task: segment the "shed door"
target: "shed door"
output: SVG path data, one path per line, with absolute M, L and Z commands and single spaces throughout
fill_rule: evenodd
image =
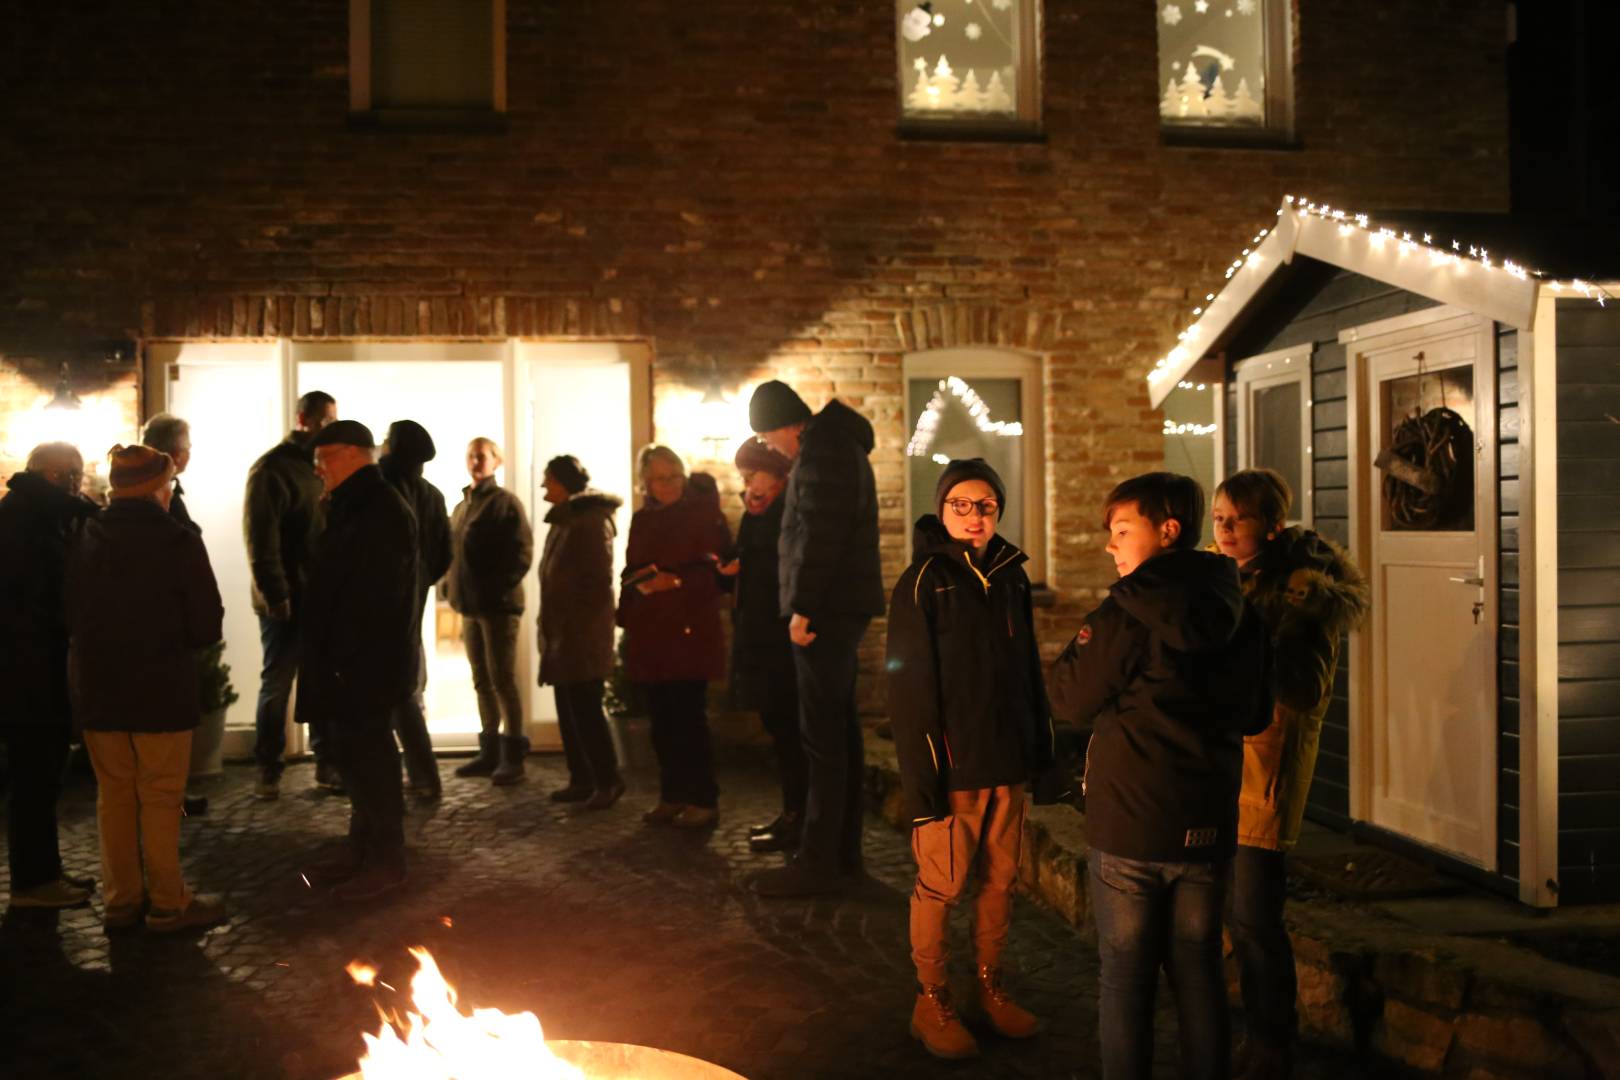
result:
M 1482 432 L 1494 431 L 1494 368 L 1487 339 L 1473 326 L 1463 332 L 1362 352 L 1365 436 L 1361 441 L 1361 535 L 1369 540 L 1372 587 L 1370 705 L 1362 714 L 1371 726 L 1371 822 L 1489 869 L 1494 867 L 1496 834 L 1495 657 L 1495 455 L 1483 453 Z M 1417 444 L 1444 460 L 1448 432 L 1455 465 L 1412 473 L 1396 461 L 1375 462 L 1386 448 L 1410 459 Z M 1419 486 L 1390 482 L 1402 471 Z M 1450 425 L 1438 424 L 1440 410 L 1451 410 Z M 1422 430 L 1411 421 L 1428 416 L 1432 425 Z

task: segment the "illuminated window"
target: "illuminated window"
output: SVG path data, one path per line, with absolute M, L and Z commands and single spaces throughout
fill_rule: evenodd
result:
M 1039 0 L 896 0 L 897 37 L 902 118 L 910 128 L 1032 129 L 1039 123 Z
M 1030 557 L 1026 570 L 1032 582 L 1046 581 L 1044 444 L 1042 410 L 1042 367 L 1040 358 L 1003 350 L 946 349 L 907 355 L 904 362 L 908 430 L 906 480 L 908 525 L 922 515 L 935 513 L 934 490 L 946 463 L 955 458 L 983 458 L 999 473 L 1006 488 L 1006 509 L 997 530 Z
M 365 114 L 382 122 L 421 123 L 463 123 L 505 112 L 505 0 L 350 0 L 350 33 L 351 113 Z
M 1254 356 L 1235 365 L 1238 414 L 1238 468 L 1272 468 L 1284 477 L 1294 498 L 1289 524 L 1312 522 L 1312 411 L 1309 349 L 1294 349 Z
M 1161 123 L 1168 132 L 1191 133 L 1203 131 L 1287 134 L 1291 124 L 1291 72 L 1287 0 L 1157 0 L 1160 107 Z

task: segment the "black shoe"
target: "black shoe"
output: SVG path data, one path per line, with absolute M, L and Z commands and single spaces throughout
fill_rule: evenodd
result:
M 583 802 L 591 798 L 594 792 L 593 787 L 589 784 L 581 784 L 570 780 L 568 786 L 552 791 L 549 796 L 550 801 L 560 803 L 572 803 Z
M 605 810 L 611 808 L 625 793 L 626 787 L 622 780 L 616 780 L 604 788 L 596 790 L 584 803 L 585 808 L 591 810 Z
M 758 873 L 752 878 L 751 885 L 753 891 L 761 897 L 776 898 L 810 897 L 835 893 L 841 890 L 845 883 L 839 876 L 815 872 L 808 869 L 799 862 L 793 862 L 783 867 Z
M 208 798 L 201 796 L 184 796 L 182 803 L 183 816 L 188 817 L 195 817 L 206 816 L 208 809 Z
M 315 773 L 315 788 L 335 794 L 342 794 L 344 789 L 340 773 L 335 766 L 327 762 L 317 761 Z
M 395 891 L 404 884 L 406 877 L 404 866 L 374 859 L 367 862 L 358 873 L 336 886 L 332 891 L 332 899 L 342 903 L 362 903 L 377 900 Z
M 748 834 L 750 838 L 761 835 L 778 832 L 782 827 L 788 815 L 784 812 L 778 814 L 776 818 L 767 823 L 748 827 Z
M 430 786 L 426 785 L 411 788 L 411 798 L 418 803 L 430 803 L 439 801 L 442 797 L 442 786 L 436 783 Z
M 783 814 L 772 827 L 760 832 L 750 831 L 749 844 L 750 850 L 757 853 L 762 853 L 797 850 L 802 832 L 802 819 L 796 815 Z

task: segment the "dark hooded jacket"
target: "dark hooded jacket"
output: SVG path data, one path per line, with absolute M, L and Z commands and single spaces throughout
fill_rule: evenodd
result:
M 886 658 L 888 707 L 899 764 L 905 815 L 916 825 L 949 815 L 948 792 L 1055 779 L 1055 740 L 1035 632 L 1029 580 L 1023 568 L 1028 556 L 1001 536 L 994 536 L 977 562 L 968 546 L 951 538 L 938 518 L 930 513 L 915 523 L 914 561 L 897 581 L 889 605 Z M 1054 801 L 1061 793 L 1061 784 L 1037 783 L 1036 802 Z
M 426 595 L 448 570 L 451 560 L 451 534 L 445 499 L 437 487 L 424 478 L 423 467 L 433 456 L 433 445 L 425 430 L 413 424 L 414 432 L 403 426 L 406 422 L 397 422 L 390 431 L 389 450 L 378 463 L 385 479 L 401 496 L 412 511 L 417 527 L 418 585 L 425 601 Z M 416 432 L 427 441 L 425 447 L 406 435 Z
M 451 516 L 452 557 L 446 582 L 449 602 L 454 610 L 468 616 L 520 615 L 526 606 L 522 583 L 533 562 L 533 533 L 521 500 L 490 477 L 463 489 L 463 498 Z
M 1261 616 L 1273 645 L 1275 703 L 1272 723 L 1265 731 L 1244 739 L 1243 783 L 1239 803 L 1239 843 L 1271 850 L 1288 850 L 1297 842 L 1314 770 L 1323 718 L 1330 704 L 1341 639 L 1363 619 L 1369 604 L 1367 585 L 1345 551 L 1314 532 L 1295 527 L 1280 532 L 1241 572 L 1245 594 Z
M 625 582 L 621 584 L 617 619 L 626 636 L 626 674 L 632 682 L 710 681 L 724 677 L 725 657 L 717 562 L 731 546 L 730 531 L 721 509 L 713 478 L 698 472 L 689 478 L 681 498 L 664 507 L 650 500 L 632 516 L 627 547 Z M 628 581 L 652 564 L 681 578 L 681 587 L 646 595 Z
M 739 709 L 763 710 L 772 700 L 796 691 L 796 672 L 786 616 L 781 613 L 778 544 L 785 505 L 785 494 L 779 494 L 762 513 L 744 513 L 738 526 L 735 553 L 740 565 L 736 578 L 732 644 L 731 689 L 734 703 Z
M 1054 666 L 1049 684 L 1056 719 L 1093 728 L 1085 772 L 1087 834 L 1092 848 L 1114 855 L 1152 861 L 1206 861 L 1230 858 L 1235 852 L 1244 737 L 1264 730 L 1271 717 L 1269 646 L 1258 612 L 1244 601 L 1235 562 L 1223 556 L 1201 551 L 1172 550 L 1150 559 L 1110 587 L 1110 595 L 1090 614 Z
M 252 580 L 253 609 L 262 614 L 283 600 L 291 600 L 295 619 L 299 617 L 308 559 L 323 525 L 323 485 L 315 469 L 309 434 L 293 430 L 284 441 L 262 455 L 249 470 L 244 500 L 244 534 Z
M 63 601 L 65 566 L 69 547 L 98 510 L 87 498 L 64 492 L 37 474 L 19 471 L 8 479 L 8 493 L 0 502 L 0 656 L 0 726 L 68 723 L 71 712 L 67 674 L 68 634 Z
M 355 472 L 330 495 L 324 529 L 310 562 L 300 650 L 296 715 L 299 722 L 321 720 L 342 725 L 359 723 L 386 724 L 391 710 L 413 692 L 416 687 L 420 598 L 417 582 L 416 520 L 400 495 L 387 483 L 378 467 L 368 465 Z
M 69 557 L 65 604 L 71 636 L 70 669 L 76 723 L 87 730 L 157 733 L 186 731 L 196 727 L 201 717 L 196 651 L 222 639 L 223 605 L 201 537 L 173 518 L 160 504 L 146 499 L 114 499 L 109 507 L 88 525 Z
M 539 639 L 540 685 L 563 685 L 609 679 L 614 665 L 615 589 L 613 541 L 617 533 L 615 516 L 623 501 L 616 496 L 586 488 L 551 508 L 546 515 L 547 530 L 542 550 L 539 572 L 540 588 Z
M 780 613 L 785 616 L 800 614 L 810 617 L 872 617 L 883 614 L 885 592 L 880 564 L 878 514 L 874 475 L 868 458 L 875 444 L 870 421 L 835 399 L 806 423 L 784 498 L 784 511 L 779 541 Z

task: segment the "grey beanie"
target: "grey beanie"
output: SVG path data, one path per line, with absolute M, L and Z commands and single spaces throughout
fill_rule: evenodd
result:
M 982 458 L 953 459 L 945 467 L 937 484 L 934 498 L 936 513 L 943 519 L 944 502 L 950 490 L 958 484 L 970 480 L 982 480 L 991 487 L 999 506 L 998 521 L 1006 512 L 1006 501 L 1004 484 L 998 473 Z
M 811 418 L 811 411 L 796 391 L 780 380 L 770 380 L 758 386 L 752 395 L 749 406 L 749 417 L 751 429 L 757 433 L 777 430 Z

